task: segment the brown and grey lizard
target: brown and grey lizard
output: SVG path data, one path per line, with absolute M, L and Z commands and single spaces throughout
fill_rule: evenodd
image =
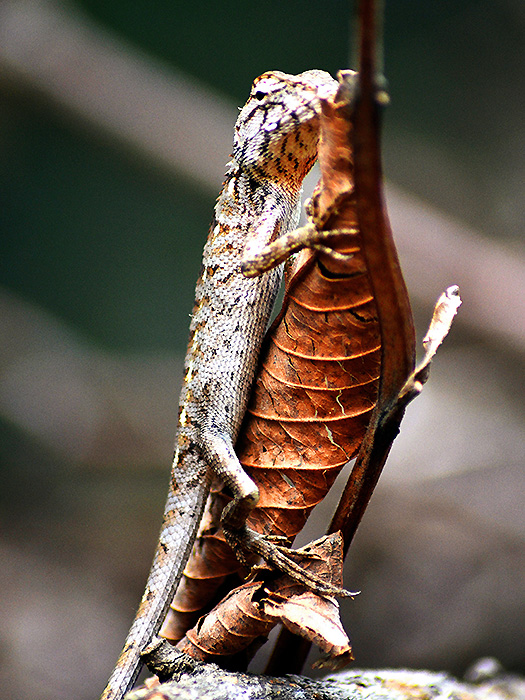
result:
M 236 456 L 233 447 L 245 409 L 263 337 L 281 279 L 281 272 L 278 268 L 253 279 L 246 278 L 241 272 L 242 259 L 255 257 L 271 241 L 295 228 L 298 222 L 302 181 L 317 157 L 319 96 L 333 94 L 338 84 L 327 72 L 312 70 L 294 76 L 279 72 L 267 72 L 254 81 L 249 99 L 240 112 L 235 128 L 232 158 L 227 167 L 226 178 L 215 208 L 215 215 L 204 250 L 201 276 L 197 283 L 179 412 L 178 433 L 162 529 L 144 594 L 115 669 L 102 695 L 102 700 L 120 700 L 134 683 L 141 666 L 141 653 L 157 633 L 181 576 L 199 525 L 212 474 L 217 475 L 230 489 L 234 498 L 225 517 L 224 528 L 231 542 L 247 551 L 258 553 L 279 568 L 308 582 L 308 576 L 278 547 L 248 530 L 244 524 L 246 516 L 258 501 L 258 488 L 245 473 Z M 309 582 L 318 589 L 324 588 L 314 576 Z M 327 585 L 325 592 L 334 593 Z

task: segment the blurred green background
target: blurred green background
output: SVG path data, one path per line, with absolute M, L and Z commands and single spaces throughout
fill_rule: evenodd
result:
M 0 677 L 13 697 L 28 698 L 44 683 L 50 697 L 96 697 L 112 664 L 142 587 L 159 524 L 177 405 L 178 381 L 203 243 L 221 181 L 215 165 L 206 179 L 154 154 L 139 142 L 118 137 L 119 95 L 101 93 L 92 104 L 74 101 L 78 91 L 96 95 L 98 64 L 91 75 L 82 58 L 83 37 L 99 37 L 120 56 L 124 85 L 132 84 L 127 62 L 146 64 L 169 85 L 172 73 L 193 82 L 232 117 L 226 128 L 232 133 L 236 105 L 243 105 L 254 77 L 271 68 L 296 73 L 315 67 L 335 73 L 348 65 L 352 38 L 350 5 L 340 0 L 285 0 L 214 2 L 84 0 L 76 3 L 17 1 L 0 5 L 0 282 L 3 328 L 0 355 L 0 455 L 4 484 L 0 498 L 6 565 L 3 654 L 0 658 Z M 525 7 L 522 0 L 391 0 L 386 9 L 386 69 L 391 95 L 384 132 L 386 178 L 472 234 L 477 251 L 489 242 L 497 283 L 523 284 L 524 82 Z M 513 523 L 508 542 L 510 578 L 507 610 L 492 612 L 496 623 L 465 621 L 475 641 L 457 641 L 463 634 L 451 626 L 435 644 L 422 645 L 414 631 L 428 639 L 435 623 L 422 615 L 400 622 L 394 633 L 410 640 L 394 653 L 378 628 L 371 635 L 364 612 L 362 639 L 355 652 L 360 664 L 423 665 L 460 671 L 479 654 L 494 653 L 515 668 L 525 669 L 522 637 L 497 631 L 525 614 L 522 598 L 524 526 L 514 498 L 521 488 L 522 415 L 523 346 L 516 328 L 524 318 L 509 312 L 508 338 L 468 316 L 470 308 L 484 307 L 484 300 L 468 299 L 448 347 L 450 366 L 463 369 L 462 380 L 448 382 L 462 397 L 436 396 L 451 409 L 475 388 L 471 404 L 458 409 L 468 427 L 453 439 L 438 423 L 429 470 L 435 481 L 465 470 L 512 467 L 512 476 L 498 475 L 499 482 L 514 484 L 498 503 Z M 61 94 L 42 66 L 55 49 L 54 32 L 70 35 L 70 50 L 60 53 L 56 68 L 63 80 Z M 214 162 L 227 163 L 229 144 L 202 133 L 202 149 Z M 421 329 L 441 288 L 431 287 L 413 299 Z M 485 472 L 475 488 L 467 480 L 464 494 L 480 491 L 479 512 L 490 510 L 481 495 L 493 493 L 494 483 Z M 491 285 L 490 264 L 477 275 L 476 256 L 466 254 L 464 276 Z M 21 650 L 27 641 L 36 646 L 34 674 L 24 673 Z M 115 127 L 97 119 L 103 103 L 115 104 Z M 419 262 L 422 278 L 433 266 L 433 248 Z M 480 433 L 494 446 L 480 458 L 476 446 Z M 418 435 L 397 462 L 415 458 Z M 495 591 L 490 586 L 478 598 L 480 610 Z M 143 108 L 148 112 L 148 82 L 141 84 Z M 440 610 L 430 594 L 420 607 Z M 385 555 L 374 549 L 371 571 Z M 442 444 L 456 450 L 447 463 Z M 443 277 L 443 287 L 460 280 Z M 489 293 L 496 307 L 497 287 Z M 451 248 L 451 265 L 459 254 Z
M 213 192 L 195 188 L 183 179 L 152 171 L 93 133 L 82 132 L 62 114 L 11 94 L 2 98 L 2 283 L 25 298 L 44 306 L 107 348 L 183 350 L 199 255 L 213 205 Z M 392 97 L 385 128 L 386 170 L 388 177 L 456 215 L 488 235 L 518 239 L 523 233 L 514 165 L 524 168 L 515 140 L 521 127 L 523 94 L 519 87 L 523 55 L 523 8 L 520 2 L 443 1 L 438 3 L 397 0 L 387 4 L 385 52 Z M 144 50 L 242 105 L 254 77 L 273 67 L 293 74 L 314 66 L 333 72 L 348 65 L 350 25 L 348 2 L 329 0 L 323 3 L 294 0 L 257 3 L 93 2 L 78 3 L 89 16 Z M 422 142 L 439 161 L 438 177 L 433 178 L 430 160 L 414 158 L 413 144 Z

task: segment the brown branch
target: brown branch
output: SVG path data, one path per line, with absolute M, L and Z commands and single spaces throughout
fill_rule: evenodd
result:
M 376 12 L 374 0 L 361 0 L 359 6 L 360 28 L 360 60 L 358 85 L 353 117 L 354 125 L 354 153 L 357 212 L 369 277 L 373 290 L 381 329 L 382 347 L 381 377 L 377 404 L 355 464 L 329 530 L 341 530 L 347 551 L 382 470 L 398 426 L 393 426 L 381 441 L 377 440 L 377 430 L 382 414 L 396 399 L 414 366 L 415 356 L 415 334 L 408 296 L 401 271 L 384 201 L 381 161 L 379 114 L 380 105 L 386 101 L 386 94 L 379 86 L 383 78 L 377 74 L 375 57 L 376 23 Z

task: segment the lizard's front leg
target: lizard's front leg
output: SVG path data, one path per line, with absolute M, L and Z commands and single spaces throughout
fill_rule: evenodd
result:
M 255 255 L 245 256 L 241 266 L 243 274 L 247 277 L 256 277 L 287 260 L 290 256 L 304 248 L 310 248 L 323 253 L 337 260 L 346 261 L 352 254 L 337 252 L 330 244 L 345 234 L 357 234 L 357 229 L 351 228 L 345 229 L 323 230 L 318 229 L 313 223 L 309 222 L 304 226 L 287 233 L 267 245 Z

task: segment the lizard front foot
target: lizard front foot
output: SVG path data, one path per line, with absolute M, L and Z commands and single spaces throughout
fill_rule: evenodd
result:
M 241 266 L 242 273 L 247 277 L 255 277 L 275 267 L 286 260 L 293 254 L 304 248 L 310 248 L 323 253 L 339 261 L 346 261 L 353 257 L 353 253 L 342 253 L 335 250 L 330 244 L 342 236 L 350 234 L 355 235 L 358 229 L 348 228 L 333 230 L 318 230 L 313 223 L 307 223 L 306 225 L 285 234 L 267 245 L 254 257 L 244 257 Z

